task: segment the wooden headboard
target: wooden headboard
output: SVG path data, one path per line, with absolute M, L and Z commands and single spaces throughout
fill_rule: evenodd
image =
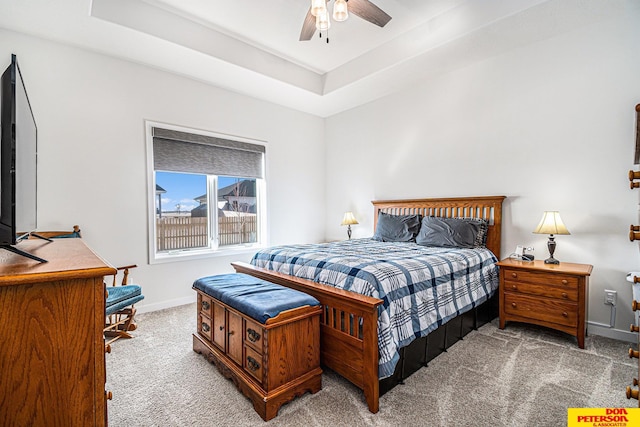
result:
M 481 218 L 489 221 L 487 247 L 500 259 L 501 240 L 502 204 L 506 196 L 484 196 L 482 197 L 438 198 L 422 199 L 373 201 L 374 209 L 374 231 L 376 226 L 379 212 L 397 215 L 419 214 L 423 216 Z

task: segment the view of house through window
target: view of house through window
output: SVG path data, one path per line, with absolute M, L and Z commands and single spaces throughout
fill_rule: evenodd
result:
M 149 188 L 149 258 L 151 262 L 162 262 L 189 257 L 199 257 L 212 255 L 224 249 L 235 250 L 245 250 L 249 246 L 264 244 L 266 239 L 265 161 L 266 147 L 264 143 L 239 137 L 235 137 L 203 131 L 197 131 L 172 125 L 163 125 L 147 121 L 147 146 L 153 173 Z
M 200 248 L 204 249 L 254 243 L 258 241 L 258 224 L 257 180 L 253 178 L 229 177 L 190 173 L 155 171 L 156 191 L 155 209 L 156 245 L 156 252 L 165 252 Z

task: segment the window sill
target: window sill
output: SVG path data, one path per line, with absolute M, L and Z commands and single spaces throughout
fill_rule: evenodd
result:
M 156 254 L 149 262 L 151 264 L 157 264 L 193 260 L 209 258 L 225 257 L 232 256 L 250 254 L 256 253 L 257 251 L 266 247 L 265 245 L 252 245 L 248 246 L 242 246 L 226 247 L 222 249 L 214 250 L 207 249 L 205 250 L 180 250 L 169 252 Z

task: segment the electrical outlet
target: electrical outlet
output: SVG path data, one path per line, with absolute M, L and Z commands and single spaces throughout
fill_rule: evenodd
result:
M 607 304 L 615 306 L 617 301 L 617 291 L 611 290 L 605 290 L 604 304 Z

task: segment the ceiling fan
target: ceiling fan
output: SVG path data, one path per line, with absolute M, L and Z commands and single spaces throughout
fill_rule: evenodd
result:
M 334 9 L 334 20 L 345 20 L 348 15 L 346 10 L 347 6 L 346 2 L 348 2 L 348 11 L 365 20 L 383 28 L 392 18 L 369 0 L 335 0 Z M 309 41 L 315 33 L 318 28 L 321 31 L 327 30 L 329 25 L 329 14 L 326 8 L 326 2 L 331 0 L 312 0 L 312 4 L 305 18 L 300 35 L 299 41 Z M 324 14 L 322 22 L 319 16 L 315 16 L 319 13 L 315 5 L 319 3 L 324 6 Z M 335 13 L 335 9 L 340 7 L 345 9 L 342 13 L 342 18 L 338 19 Z

